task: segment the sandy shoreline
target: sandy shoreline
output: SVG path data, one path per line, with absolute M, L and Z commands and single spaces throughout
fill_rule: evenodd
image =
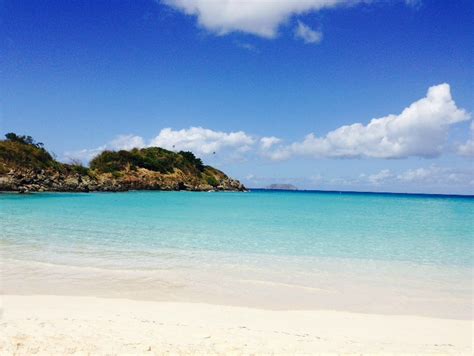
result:
M 407 316 L 380 315 L 318 310 L 300 311 L 276 311 L 193 303 L 155 302 L 87 297 L 49 296 L 23 296 L 7 295 L 2 297 L 2 311 L 0 339 L 0 353 L 5 354 L 31 354 L 35 353 L 74 354 L 136 353 L 161 354 L 215 354 L 322 353 L 366 353 L 472 354 L 472 320 L 457 320 Z

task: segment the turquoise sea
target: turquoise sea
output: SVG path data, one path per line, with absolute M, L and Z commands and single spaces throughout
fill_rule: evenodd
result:
M 280 309 L 338 309 L 377 313 L 412 314 L 456 318 L 471 318 L 474 257 L 474 198 L 468 197 L 417 195 L 267 191 L 256 190 L 248 193 L 140 192 L 114 193 L 47 193 L 26 195 L 0 194 L 0 219 L 2 266 L 2 293 L 19 294 L 65 294 L 205 302 Z

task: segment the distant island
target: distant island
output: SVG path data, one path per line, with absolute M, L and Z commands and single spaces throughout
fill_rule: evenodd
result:
M 31 136 L 21 136 L 14 133 L 7 133 L 5 139 L 0 141 L 0 191 L 27 192 L 42 192 L 46 191 L 71 192 L 148 190 L 193 191 L 246 191 L 245 187 L 238 181 L 229 177 L 221 171 L 206 165 L 191 152 L 184 151 L 174 152 L 159 147 L 114 151 L 104 151 L 91 160 L 90 165 L 86 167 L 79 163 L 68 164 L 57 161 L 44 147 L 42 143 L 36 142 Z
M 264 188 L 264 189 L 275 190 L 297 190 L 299 189 L 295 186 L 291 184 L 270 184 L 270 185 Z

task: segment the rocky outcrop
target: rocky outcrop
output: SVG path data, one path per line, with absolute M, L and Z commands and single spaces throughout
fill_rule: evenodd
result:
M 10 132 L 5 140 L 0 140 L 0 191 L 31 192 L 73 192 L 147 190 L 158 190 L 219 191 L 243 191 L 247 189 L 238 181 L 230 178 L 222 172 L 210 166 L 204 165 L 200 159 L 190 152 L 175 152 L 156 147 L 117 151 L 104 151 L 93 159 L 90 167 L 84 167 L 79 164 L 66 164 L 57 161 L 46 151 L 41 143 L 37 143 L 29 136 L 19 136 Z
M 226 176 L 218 182 L 215 186 L 205 183 L 195 177 L 178 172 L 171 174 L 162 174 L 142 169 L 135 171 L 121 172 L 117 174 L 106 173 L 91 175 L 72 172 L 60 172 L 48 170 L 34 170 L 25 169 L 21 170 L 12 170 L 5 174 L 0 174 L 0 191 L 15 191 L 24 193 L 29 192 L 90 192 L 94 191 L 113 192 L 135 190 L 155 190 L 178 191 L 182 190 L 193 191 L 244 191 L 247 189 L 238 181 L 230 178 Z

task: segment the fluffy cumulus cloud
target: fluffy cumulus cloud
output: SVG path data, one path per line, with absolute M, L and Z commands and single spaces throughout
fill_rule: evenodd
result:
M 415 157 L 435 157 L 443 153 L 446 147 L 448 133 L 451 126 L 470 119 L 470 115 L 464 110 L 457 107 L 451 95 L 449 84 L 440 84 L 429 88 L 425 97 L 411 104 L 398 115 L 390 115 L 373 119 L 367 124 L 356 123 L 340 127 L 320 137 L 310 132 L 303 140 L 284 145 L 279 137 L 272 136 L 256 137 L 243 131 L 225 132 L 198 127 L 176 130 L 164 127 L 154 138 L 147 140 L 137 135 L 122 135 L 99 147 L 64 153 L 64 160 L 78 160 L 86 162 L 102 151 L 138 148 L 156 146 L 172 150 L 189 150 L 200 156 L 204 156 L 219 153 L 221 157 L 245 158 L 244 153 L 252 150 L 253 157 L 257 153 L 262 157 L 278 160 L 299 156 L 314 158 L 355 158 L 364 157 L 385 159 Z M 457 147 L 457 153 L 466 156 L 474 156 L 474 124 L 471 124 L 471 139 Z M 374 183 L 389 177 L 389 172 L 382 172 L 369 180 Z
M 72 151 L 65 151 L 61 160 L 67 162 L 77 162 L 86 163 L 88 162 L 97 155 L 108 148 L 107 147 L 106 145 L 105 145 L 90 149 L 84 149 Z
M 260 144 L 261 148 L 265 150 L 269 149 L 273 146 L 281 142 L 281 139 L 274 136 L 269 136 L 271 137 L 262 137 L 260 140 Z
M 188 129 L 176 130 L 169 128 L 162 129 L 155 138 L 151 140 L 150 145 L 161 147 L 168 149 L 189 150 L 199 154 L 211 154 L 219 151 L 223 149 L 235 149 L 239 151 L 244 152 L 250 149 L 254 142 L 253 138 L 242 131 L 232 132 L 229 133 L 207 129 L 200 127 L 192 127 Z
M 320 31 L 316 31 L 312 29 L 301 21 L 298 21 L 298 23 L 295 29 L 295 37 L 298 38 L 302 39 L 305 43 L 310 44 L 315 44 L 321 42 L 322 38 L 322 34 Z
M 463 156 L 470 157 L 474 157 L 474 120 L 472 123 L 471 121 L 470 131 L 471 137 L 463 144 L 458 147 L 458 153 Z
M 188 150 L 200 155 L 208 155 L 222 151 L 231 151 L 241 153 L 245 152 L 251 149 L 252 145 L 256 142 L 254 138 L 242 131 L 232 132 L 228 132 L 215 131 L 199 127 L 191 127 L 188 129 L 174 130 L 170 128 L 165 128 L 160 131 L 158 135 L 147 142 L 143 137 L 134 135 L 120 135 L 104 145 L 94 148 L 75 151 L 70 151 L 65 153 L 63 159 L 67 161 L 81 161 L 85 163 L 89 161 L 95 156 L 105 150 L 129 150 L 135 148 L 139 148 L 156 146 L 171 150 Z
M 412 156 L 427 157 L 435 157 L 441 154 L 446 142 L 447 134 L 451 125 L 467 120 L 471 117 L 466 111 L 457 107 L 451 95 L 450 86 L 446 84 L 440 84 L 429 88 L 425 97 L 411 104 L 398 115 L 388 115 L 384 117 L 372 119 L 367 125 L 356 123 L 340 127 L 319 138 L 313 133 L 306 136 L 304 140 L 285 146 L 280 146 L 271 153 L 270 157 L 275 160 L 286 159 L 295 156 L 342 158 L 370 157 L 377 158 L 404 158 Z
M 89 161 L 104 150 L 129 150 L 135 148 L 141 148 L 145 147 L 145 142 L 143 138 L 139 136 L 133 135 L 119 135 L 109 142 L 104 145 L 95 148 L 89 149 L 85 149 L 74 151 L 69 151 L 64 153 L 63 160 L 68 161 L 79 161 L 84 163 Z
M 342 5 L 355 5 L 363 0 L 244 0 L 162 0 L 162 2 L 188 15 L 196 16 L 198 21 L 199 25 L 210 31 L 219 35 L 223 35 L 233 32 L 243 32 L 267 38 L 274 38 L 277 34 L 279 26 L 284 23 L 293 16 L 321 10 L 327 8 L 331 8 Z
M 129 150 L 135 148 L 141 148 L 145 147 L 145 141 L 142 137 L 134 135 L 120 135 L 108 143 L 107 147 L 108 149 L 117 150 Z

